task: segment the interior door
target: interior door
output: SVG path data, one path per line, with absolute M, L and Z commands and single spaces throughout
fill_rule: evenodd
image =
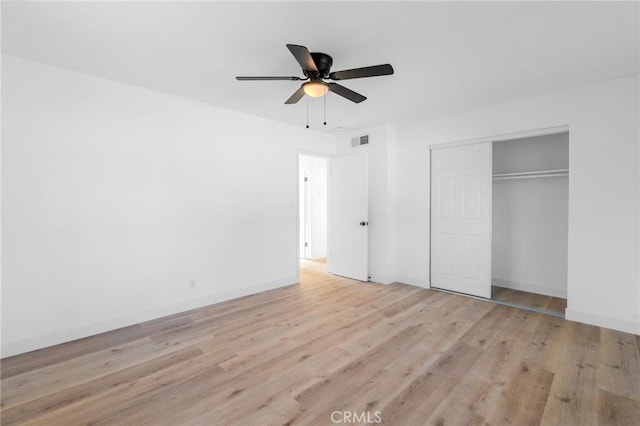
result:
M 366 153 L 361 154 L 337 157 L 331 159 L 330 173 L 329 234 L 329 259 L 328 268 L 330 273 L 368 282 L 368 159 Z
M 486 298 L 491 298 L 491 240 L 492 146 L 491 142 L 459 146 L 431 150 L 431 286 Z

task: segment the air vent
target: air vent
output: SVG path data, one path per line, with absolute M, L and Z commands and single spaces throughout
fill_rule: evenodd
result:
M 352 138 L 351 143 L 352 147 L 360 146 L 361 145 L 365 145 L 369 144 L 369 135 L 365 135 L 361 136 Z

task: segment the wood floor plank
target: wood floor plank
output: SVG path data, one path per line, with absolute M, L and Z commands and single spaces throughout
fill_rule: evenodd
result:
M 22 424 L 29 425 L 65 425 L 130 423 L 129 419 L 141 411 L 148 412 L 165 412 L 171 405 L 166 405 L 166 397 L 171 398 L 172 392 L 179 393 L 182 388 L 187 387 L 200 380 L 206 383 L 212 382 L 212 378 L 219 376 L 223 371 L 216 365 L 215 361 L 201 355 L 186 361 L 158 371 L 139 379 L 129 381 L 100 394 L 95 394 L 82 400 L 74 402 Z M 158 401 L 165 403 L 165 405 L 159 404 Z
M 600 335 L 601 339 L 600 350 L 600 362 L 598 372 L 598 384 L 599 388 L 615 395 L 624 397 L 636 400 L 640 399 L 640 365 L 640 358 L 638 349 L 634 336 L 627 333 L 606 329 L 602 329 Z
M 138 357 L 152 357 L 159 347 L 149 339 L 145 338 L 124 344 L 111 349 L 106 349 L 62 362 L 40 369 L 14 376 L 4 380 L 3 386 L 14 391 L 2 393 L 2 407 L 11 407 L 25 402 L 29 400 L 38 398 L 53 391 L 60 390 L 118 370 L 131 365 L 133 353 Z
M 124 344 L 150 336 L 157 332 L 183 326 L 193 322 L 182 314 L 178 314 L 169 318 L 163 318 L 143 324 L 138 324 L 103 333 L 66 343 L 15 356 L 2 359 L 1 378 L 5 379 L 22 373 L 49 366 L 70 359 Z
M 459 342 L 459 341 L 477 322 L 492 306 L 487 306 L 486 302 L 482 302 L 472 299 L 468 299 L 465 303 L 453 309 L 444 312 L 437 311 L 438 320 L 429 323 L 439 322 L 438 328 L 432 329 L 430 334 L 427 338 L 430 349 L 433 352 L 444 353 Z M 441 318 L 448 318 L 448 321 L 441 322 Z
M 303 261 L 301 283 L 173 315 L 0 361 L 3 425 L 159 425 L 196 424 L 235 425 L 331 424 L 331 412 L 338 410 L 372 417 L 379 412 L 382 423 L 397 425 L 478 425 L 482 424 L 607 425 L 637 424 L 640 401 L 640 337 L 467 297 L 400 284 L 363 283 L 327 274 L 325 262 Z M 523 301 L 551 308 L 555 299 L 519 295 Z
M 598 408 L 599 416 L 598 415 L 599 425 L 637 426 L 640 422 L 640 403 L 636 400 L 631 399 L 620 396 L 601 390 L 599 393 L 599 400 L 600 404 Z
M 469 367 L 469 371 L 452 390 L 450 394 L 438 407 L 429 418 L 429 423 L 434 424 L 440 423 L 451 424 L 451 419 L 467 420 L 471 422 L 477 421 L 491 414 L 492 407 L 498 404 L 504 397 L 503 393 L 504 387 L 513 371 L 521 368 L 523 346 L 530 338 L 532 334 L 516 330 L 506 330 L 493 328 L 493 335 L 486 337 L 490 343 L 485 348 Z M 475 325 L 467 334 L 472 334 L 480 328 Z M 464 404 L 459 403 L 464 400 Z
M 36 369 L 47 367 L 62 361 L 87 354 L 121 344 L 136 340 L 142 337 L 146 337 L 148 333 L 143 331 L 141 325 L 137 324 L 132 326 L 99 335 L 93 336 L 67 343 L 46 348 L 20 355 L 2 359 L 1 377 L 3 380 L 25 372 L 30 372 Z
M 206 415 L 212 407 L 223 406 L 242 396 L 247 390 L 257 386 L 291 368 L 301 362 L 312 363 L 325 355 L 324 349 L 336 346 L 340 342 L 351 334 L 353 328 L 359 325 L 363 327 L 379 322 L 383 315 L 377 311 L 381 301 L 370 301 L 366 315 L 355 315 L 347 313 L 344 318 L 338 317 L 342 321 L 333 321 L 327 324 L 331 326 L 325 328 L 312 334 L 308 333 L 299 339 L 286 342 L 271 351 L 264 353 L 262 357 L 252 357 L 240 366 L 225 369 L 226 374 L 222 374 L 211 380 L 210 386 L 225 390 L 209 394 L 207 398 L 193 398 L 186 400 L 181 399 L 182 407 L 181 415 L 191 418 L 199 418 Z M 139 423 L 143 419 L 136 416 L 131 420 Z M 388 303 L 393 303 L 395 298 L 389 297 Z M 144 413 L 148 416 L 154 416 L 158 413 Z M 168 418 L 164 416 L 160 420 L 164 421 Z M 337 312 L 342 315 L 346 313 Z
M 320 409 L 314 404 L 300 407 L 304 413 L 289 417 L 289 423 L 305 423 L 305 416 L 312 419 L 308 423 L 315 424 L 325 424 L 333 411 L 343 412 L 368 413 L 372 417 L 391 401 L 397 394 L 405 388 L 423 371 L 437 360 L 442 355 L 429 352 L 427 344 L 419 340 L 415 345 L 397 356 L 363 383 L 342 393 L 339 398 L 334 398 L 326 405 Z M 378 386 L 383 382 L 385 386 Z M 346 379 L 351 383 L 350 378 Z
M 491 409 L 484 418 L 489 424 L 512 425 L 539 425 L 542 417 L 544 408 L 549 394 L 554 375 L 553 373 L 523 361 L 517 369 L 511 371 L 510 376 L 503 387 L 501 399 L 491 406 Z
M 553 364 L 546 363 L 556 373 L 544 411 L 542 420 L 552 419 L 556 422 L 566 425 L 582 425 L 595 424 L 598 416 L 598 393 L 597 380 L 599 356 L 599 329 L 593 326 L 565 321 L 562 328 L 563 351 L 557 353 Z M 565 361 L 570 358 L 572 362 Z
M 383 316 L 378 307 L 394 303 L 397 297 L 402 297 L 402 294 L 396 294 L 379 295 L 369 300 L 368 304 L 362 305 L 356 309 L 347 305 L 332 315 L 325 315 L 315 320 L 308 321 L 304 326 L 297 326 L 295 330 L 276 340 L 245 351 L 242 355 L 232 359 L 220 365 L 226 369 L 241 368 L 247 368 L 256 360 L 259 353 L 268 353 L 272 355 L 282 354 L 292 351 L 295 347 L 316 346 L 321 345 L 328 340 L 334 340 L 338 337 L 345 335 L 352 335 L 357 328 L 351 325 L 358 323 L 374 325 L 379 323 L 379 317 Z M 366 314 L 375 316 L 368 319 Z M 317 339 L 310 340 L 313 336 Z M 335 306 L 330 309 L 335 310 Z
M 89 396 L 96 395 L 130 381 L 134 381 L 146 376 L 202 354 L 200 350 L 194 347 L 188 347 L 121 370 L 106 375 L 90 381 L 66 388 L 57 392 L 51 393 L 2 411 L 2 425 L 18 424 L 22 421 L 29 420 L 51 411 L 55 411 L 59 407 L 80 401 Z
M 346 340 L 340 344 L 341 348 L 354 354 L 363 353 L 375 346 L 382 340 L 389 338 L 405 327 L 410 325 L 414 325 L 425 322 L 425 316 L 420 314 L 424 312 L 424 303 L 419 303 L 412 306 L 390 318 L 386 318 L 382 321 L 374 324 L 370 327 L 366 329 L 355 330 L 348 340 Z
M 422 424 L 437 408 L 456 385 L 468 372 L 467 368 L 480 353 L 480 349 L 464 344 L 460 344 L 453 347 L 442 355 L 413 381 L 401 391 L 397 395 L 391 402 L 382 408 L 382 423 L 391 425 L 398 424 Z
M 342 400 L 365 386 L 367 381 L 401 354 L 408 350 L 418 342 L 420 336 L 419 329 L 422 326 L 418 325 L 405 328 L 388 340 L 381 341 L 379 345 L 364 353 L 349 364 L 325 378 L 322 382 L 316 384 L 295 397 L 300 404 L 306 407 L 311 407 L 324 413 L 331 412 L 336 400 Z M 301 423 L 307 423 L 308 419 L 302 418 L 293 419 Z M 345 381 L 343 377 L 349 377 L 349 382 Z M 326 413 L 321 415 L 326 417 Z

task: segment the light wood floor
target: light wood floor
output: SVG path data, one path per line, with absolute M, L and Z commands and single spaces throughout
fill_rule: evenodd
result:
M 394 425 L 538 425 L 637 425 L 640 418 L 640 337 L 465 297 L 396 284 L 388 286 L 332 277 L 311 265 L 303 272 L 300 284 L 250 296 L 12 358 L 2 360 L 2 424 L 77 425 L 85 424 L 170 425 L 226 425 L 329 424 L 355 412 L 357 419 Z
M 567 305 L 566 299 L 538 294 L 505 288 L 492 286 L 492 300 L 500 301 L 550 312 L 556 313 L 564 315 Z

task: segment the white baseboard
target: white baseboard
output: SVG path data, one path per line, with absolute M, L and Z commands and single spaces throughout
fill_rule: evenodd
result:
M 607 328 L 633 334 L 640 335 L 640 322 L 636 322 L 600 316 L 595 314 L 579 311 L 568 308 L 565 311 L 565 319 L 574 321 Z
M 497 278 L 492 278 L 492 285 L 499 287 L 506 288 L 544 295 L 566 299 L 567 297 L 567 292 L 566 288 L 558 288 L 536 284 L 526 283 L 515 281 L 505 280 Z
M 393 282 L 401 283 L 424 288 L 430 288 L 429 281 L 425 279 L 401 275 L 395 275 Z
M 0 353 L 3 358 L 75 340 L 166 316 L 241 297 L 297 283 L 298 281 L 295 276 L 289 278 L 236 289 L 218 293 L 169 305 L 161 306 L 141 312 L 92 323 L 85 324 L 68 329 L 54 331 L 46 334 L 13 341 L 3 342 L 0 348 Z
M 391 277 L 386 276 L 382 275 L 372 274 L 371 273 L 369 281 L 382 284 L 392 284 L 395 280 Z

